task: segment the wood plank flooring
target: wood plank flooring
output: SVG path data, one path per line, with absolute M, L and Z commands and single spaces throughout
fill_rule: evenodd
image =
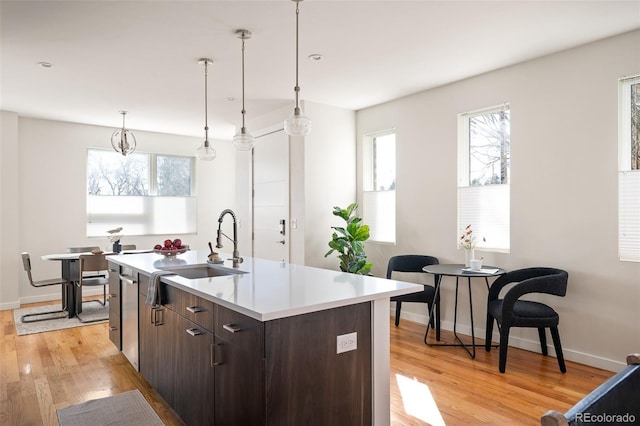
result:
M 513 348 L 509 349 L 506 374 L 498 373 L 498 351 L 494 349 L 488 354 L 482 349 L 478 350 L 476 359 L 472 360 L 461 348 L 431 348 L 423 344 L 424 325 L 402 320 L 399 329 L 391 325 L 391 424 L 395 426 L 437 424 L 456 425 L 491 424 L 496 425 L 537 425 L 541 415 L 549 409 L 566 410 L 593 389 L 611 377 L 613 373 L 567 361 L 567 374 L 560 373 L 555 358 Z M 0 425 L 58 425 L 55 410 L 84 401 L 117 394 L 138 388 L 167 426 L 183 424 L 162 399 L 141 377 L 108 339 L 108 327 L 106 323 L 25 336 L 16 336 L 12 310 L 0 311 Z M 451 333 L 443 332 L 443 339 L 451 339 Z

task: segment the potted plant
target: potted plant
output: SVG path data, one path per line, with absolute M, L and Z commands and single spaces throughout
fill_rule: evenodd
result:
M 373 265 L 367 262 L 364 246 L 364 242 L 369 238 L 369 226 L 361 223 L 362 219 L 356 215 L 357 203 L 352 203 L 345 210 L 335 206 L 332 214 L 343 219 L 346 223 L 346 227 L 331 227 L 335 231 L 329 244 L 330 250 L 325 254 L 325 258 L 334 252 L 338 252 L 338 257 L 340 260 L 340 270 L 344 272 L 367 275 L 371 269 Z

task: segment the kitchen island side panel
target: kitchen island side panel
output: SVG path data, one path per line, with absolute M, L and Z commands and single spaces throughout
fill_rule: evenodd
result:
M 266 378 L 266 413 L 268 425 L 287 424 L 333 424 L 372 425 L 372 353 L 371 302 L 366 302 L 353 305 L 265 322 Z M 357 349 L 338 353 L 337 337 L 357 332 Z

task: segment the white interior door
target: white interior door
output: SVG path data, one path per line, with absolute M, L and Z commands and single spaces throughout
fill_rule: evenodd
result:
M 253 257 L 289 262 L 289 145 L 288 136 L 283 130 L 279 130 L 257 138 L 253 151 Z

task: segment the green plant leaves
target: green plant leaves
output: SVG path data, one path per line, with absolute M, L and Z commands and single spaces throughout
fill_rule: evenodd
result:
M 328 243 L 330 250 L 325 254 L 325 258 L 335 251 L 339 252 L 340 265 L 340 269 L 345 272 L 360 274 L 368 274 L 373 265 L 366 262 L 366 256 L 363 242 L 369 238 L 370 234 L 370 229 L 368 225 L 361 224 L 362 218 L 355 216 L 358 205 L 357 203 L 352 203 L 345 209 L 338 207 L 334 207 L 333 214 L 339 217 L 346 221 L 347 227 L 332 227 L 333 231 L 332 240 Z

